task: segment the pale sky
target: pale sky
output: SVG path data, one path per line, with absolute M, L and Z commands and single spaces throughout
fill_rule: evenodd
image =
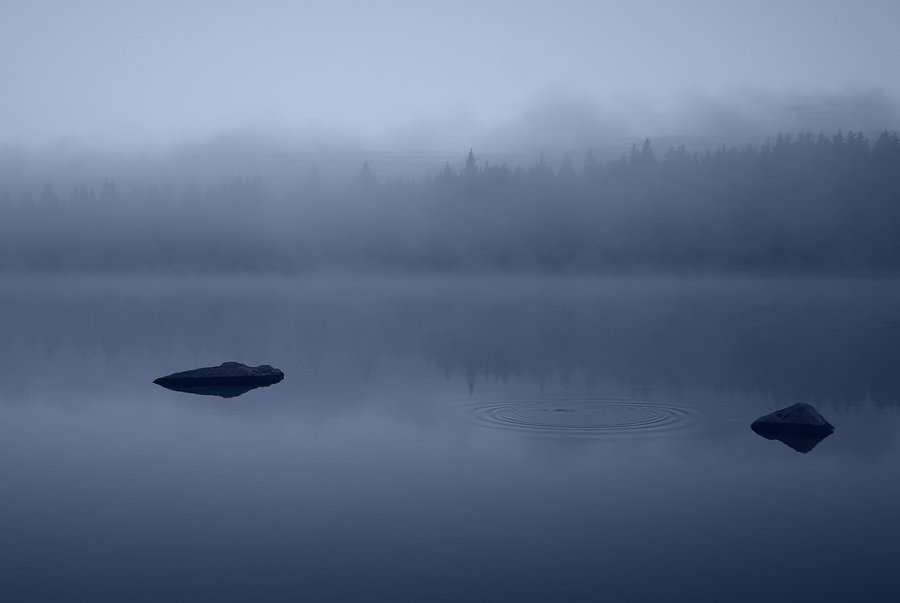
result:
M 900 97 L 896 63 L 900 55 L 900 4 L 897 0 L 615 1 L 368 1 L 98 1 L 0 0 L 0 142 L 44 142 L 67 137 L 103 140 L 141 139 L 178 140 L 235 128 L 296 129 L 371 135 L 399 128 L 428 128 L 430 124 L 500 125 L 525 115 L 534 103 L 546 98 L 590 99 L 611 106 L 639 103 L 662 110 L 687 98 L 877 91 L 892 99 Z

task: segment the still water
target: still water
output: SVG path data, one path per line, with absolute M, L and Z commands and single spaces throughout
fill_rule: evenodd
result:
M 348 601 L 622 601 L 899 600 L 900 584 L 895 578 L 900 547 L 900 283 L 888 280 L 653 278 L 557 279 L 503 278 L 89 278 L 5 279 L 0 286 L 0 601 Z M 285 372 L 285 381 L 231 398 L 174 392 L 151 383 L 159 375 L 228 361 L 274 365 Z M 837 430 L 805 454 L 754 434 L 748 424 L 759 416 L 798 401 L 813 403 Z

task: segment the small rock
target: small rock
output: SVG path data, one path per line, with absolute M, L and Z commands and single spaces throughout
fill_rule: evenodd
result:
M 779 441 L 800 453 L 808 453 L 833 432 L 834 428 L 809 404 L 799 403 L 759 418 L 751 424 L 751 429 L 763 438 Z
M 812 436 L 827 436 L 834 432 L 834 427 L 823 418 L 810 404 L 798 403 L 759 418 L 750 425 L 752 430 L 761 434 L 790 434 Z

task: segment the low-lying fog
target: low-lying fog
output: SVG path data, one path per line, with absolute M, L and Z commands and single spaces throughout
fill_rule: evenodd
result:
M 159 139 L 154 142 L 142 137 L 114 142 L 72 136 L 44 143 L 0 140 L 0 189 L 11 195 L 37 191 L 49 182 L 59 191 L 112 179 L 121 186 L 167 185 L 179 188 L 195 184 L 206 185 L 239 177 L 259 176 L 278 189 L 293 187 L 306 178 L 313 166 L 324 181 L 343 182 L 353 178 L 366 160 L 379 177 L 419 180 L 438 173 L 447 161 L 455 168 L 463 166 L 468 149 L 474 149 L 480 160 L 527 167 L 541 156 L 557 167 L 567 152 L 579 165 L 589 148 L 599 160 L 613 160 L 628 152 L 632 144 L 649 138 L 660 153 L 683 144 L 691 151 L 703 152 L 725 146 L 760 145 L 780 134 L 860 131 L 874 139 L 884 130 L 900 129 L 900 102 L 883 91 L 873 89 L 851 92 L 795 94 L 733 93 L 726 95 L 684 95 L 672 103 L 652 105 L 647 101 L 606 102 L 585 96 L 546 95 L 490 124 L 479 123 L 460 114 L 437 121 L 412 121 L 385 128 L 381 133 L 366 135 L 346 130 L 317 127 L 236 127 L 190 138 Z

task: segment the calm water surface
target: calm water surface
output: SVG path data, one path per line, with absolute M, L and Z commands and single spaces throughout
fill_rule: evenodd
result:
M 0 281 L 0 567 L 0 601 L 273 601 L 277 600 L 448 601 L 600 600 L 621 601 L 899 600 L 895 571 L 900 552 L 900 283 L 887 280 L 789 279 L 527 279 L 23 278 Z M 157 376 L 228 360 L 276 365 L 287 375 L 282 383 L 232 398 L 175 393 L 151 383 Z M 760 415 L 797 401 L 812 402 L 837 429 L 806 454 L 752 433 L 748 424 Z

